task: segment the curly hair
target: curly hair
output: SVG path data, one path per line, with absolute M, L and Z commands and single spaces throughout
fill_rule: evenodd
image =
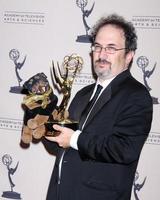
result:
M 104 17 L 100 18 L 100 19 L 91 30 L 91 32 L 92 42 L 94 43 L 96 36 L 99 30 L 103 27 L 107 25 L 112 25 L 123 30 L 125 38 L 125 43 L 126 53 L 130 51 L 135 51 L 137 48 L 137 38 L 136 31 L 132 23 L 128 21 L 126 21 L 123 17 L 116 14 L 112 14 L 107 17 Z

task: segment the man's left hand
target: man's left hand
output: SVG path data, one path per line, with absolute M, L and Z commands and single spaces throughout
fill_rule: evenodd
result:
M 59 132 L 58 136 L 52 137 L 47 137 L 46 135 L 46 139 L 48 139 L 50 141 L 58 143 L 59 146 L 65 148 L 71 147 L 70 146 L 70 141 L 71 137 L 74 132 L 72 129 L 64 127 L 57 125 L 53 125 L 53 128 L 57 131 Z

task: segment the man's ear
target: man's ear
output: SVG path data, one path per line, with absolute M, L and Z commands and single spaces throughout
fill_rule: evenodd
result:
M 92 59 L 93 57 L 93 52 L 91 50 L 89 53 L 90 58 Z
M 133 51 L 129 51 L 126 55 L 126 66 L 130 66 L 129 65 L 132 61 L 135 54 L 135 52 Z

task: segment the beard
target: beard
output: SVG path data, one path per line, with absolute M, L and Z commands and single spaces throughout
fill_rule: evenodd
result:
M 100 79 L 104 80 L 109 79 L 113 77 L 111 67 L 112 63 L 104 59 L 98 59 L 100 60 L 96 60 L 94 64 L 94 70 L 96 74 Z M 104 67 L 104 65 L 109 65 L 106 67 Z

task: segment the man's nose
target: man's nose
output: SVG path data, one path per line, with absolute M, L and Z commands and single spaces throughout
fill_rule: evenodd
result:
M 105 59 L 109 56 L 108 55 L 106 51 L 105 48 L 102 48 L 100 52 L 99 53 L 99 58 L 104 59 Z

